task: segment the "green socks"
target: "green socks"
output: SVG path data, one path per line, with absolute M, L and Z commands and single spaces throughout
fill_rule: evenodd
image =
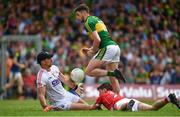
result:
M 107 74 L 107 76 L 115 76 L 115 73 L 112 71 L 108 71 Z

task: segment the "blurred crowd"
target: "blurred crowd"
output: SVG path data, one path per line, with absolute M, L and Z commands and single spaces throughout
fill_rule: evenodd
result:
M 75 20 L 73 10 L 79 3 L 86 3 L 90 8 L 91 14 L 97 16 L 103 20 L 113 39 L 118 43 L 121 50 L 121 60 L 119 68 L 122 70 L 129 83 L 146 84 L 180 84 L 180 34 L 179 36 L 180 29 L 179 20 L 180 8 L 178 0 L 103 0 L 2 0 L 0 3 L 0 37 L 4 35 L 37 35 L 41 37 L 43 48 L 43 50 L 48 51 L 54 55 L 53 58 L 54 64 L 60 67 L 61 71 L 68 74 L 73 68 L 78 67 L 85 68 L 90 58 L 83 55 L 80 50 L 84 47 L 88 47 L 92 46 L 92 41 L 88 36 L 83 26 L 80 22 Z M 30 91 L 31 94 L 35 89 L 36 74 L 39 68 L 36 62 L 36 56 L 35 43 L 29 42 L 8 42 L 7 58 L 7 79 L 14 61 L 11 57 L 12 53 L 18 58 L 18 62 L 24 64 L 25 68 L 21 69 L 23 79 L 26 92 Z M 99 83 L 104 80 L 93 80 L 88 75 L 84 82 L 89 83 L 89 84 L 94 82 Z

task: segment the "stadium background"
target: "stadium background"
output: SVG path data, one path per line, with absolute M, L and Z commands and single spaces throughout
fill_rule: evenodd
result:
M 121 49 L 121 61 L 119 67 L 123 72 L 127 79 L 127 84 L 133 85 L 138 83 L 138 86 L 145 85 L 155 85 L 159 86 L 172 85 L 179 89 L 180 79 L 180 38 L 179 34 L 180 30 L 179 23 L 179 4 L 178 0 L 98 0 L 45 0 L 41 1 L 31 0 L 0 0 L 0 38 L 8 35 L 14 37 L 11 35 L 23 35 L 27 36 L 34 35 L 40 37 L 42 44 L 42 49 L 55 55 L 53 56 L 54 64 L 60 67 L 61 71 L 68 74 L 75 67 L 85 68 L 90 58 L 83 55 L 79 50 L 84 47 L 90 47 L 93 41 L 89 39 L 82 24 L 74 19 L 73 9 L 80 3 L 85 3 L 91 8 L 91 14 L 100 17 L 105 23 L 112 37 L 119 45 Z M 36 97 L 36 87 L 35 82 L 36 78 L 36 74 L 39 68 L 36 62 L 37 51 L 35 42 L 29 42 L 25 40 L 29 38 L 24 38 L 25 41 L 7 41 L 7 48 L 6 52 L 7 57 L 6 62 L 6 79 L 8 83 L 9 74 L 12 63 L 11 54 L 15 55 L 19 58 L 19 62 L 25 64 L 26 68 L 22 70 L 24 82 L 24 93 L 26 98 Z M 96 83 L 97 84 L 108 81 L 104 78 L 95 79 L 88 76 L 86 76 L 84 83 L 91 85 Z M 13 94 L 17 91 L 13 89 L 10 90 L 5 98 L 15 98 Z M 180 95 L 179 90 L 176 92 Z M 1 59 L 1 65 L 3 64 Z

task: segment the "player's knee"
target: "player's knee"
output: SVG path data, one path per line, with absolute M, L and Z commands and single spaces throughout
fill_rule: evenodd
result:
M 85 69 L 85 74 L 91 76 L 91 72 L 90 74 L 91 71 L 87 69 Z

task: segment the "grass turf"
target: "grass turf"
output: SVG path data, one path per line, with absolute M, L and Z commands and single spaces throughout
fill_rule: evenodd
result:
M 83 116 L 81 117 L 90 116 L 104 116 L 102 117 L 109 116 L 109 117 L 116 116 L 180 116 L 180 110 L 175 107 L 174 105 L 170 104 L 166 105 L 165 107 L 158 111 L 154 111 L 138 112 L 131 112 L 113 111 L 103 110 L 97 111 L 99 110 L 87 111 L 59 111 L 43 112 L 38 101 L 39 100 L 26 100 L 22 101 L 16 100 L 1 100 L 0 103 L 0 116 Z

